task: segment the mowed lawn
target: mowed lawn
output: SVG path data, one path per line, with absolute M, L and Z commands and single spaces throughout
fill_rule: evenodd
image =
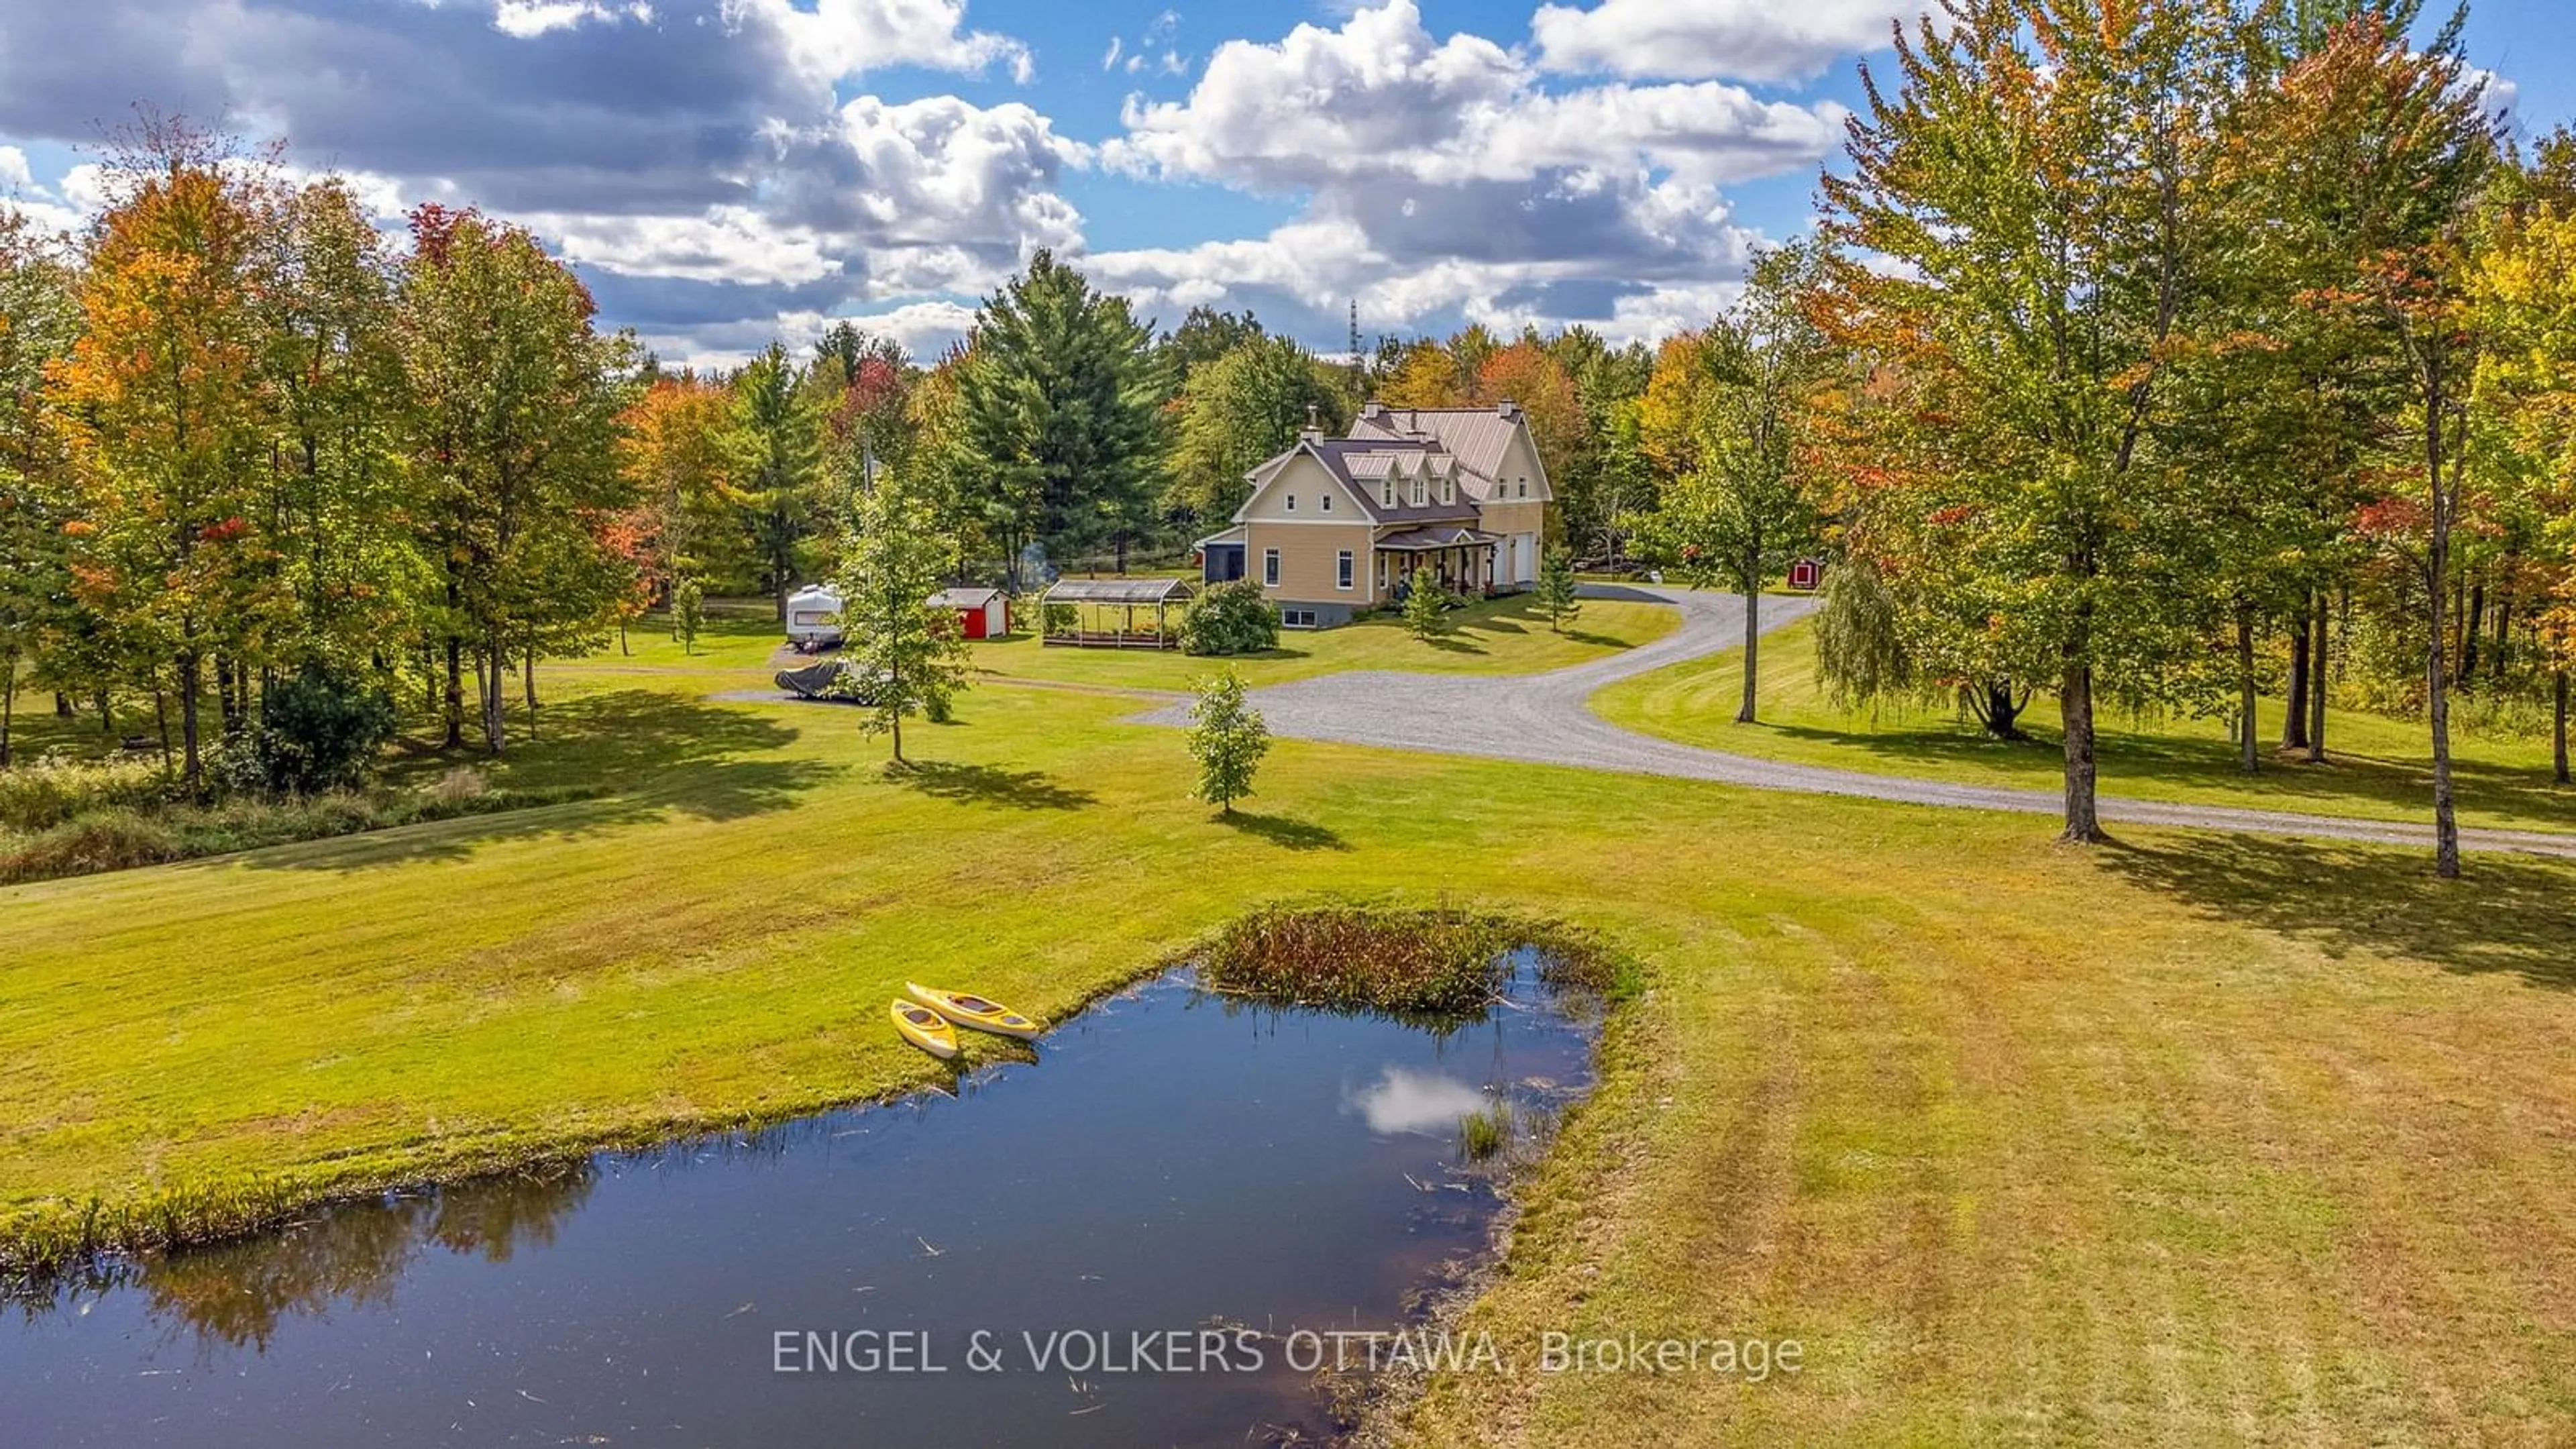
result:
M 2038 695 L 2022 719 L 2030 741 L 1989 740 L 1973 722 L 1939 706 L 1852 711 L 1835 707 L 1816 680 L 1813 625 L 1803 620 L 1765 637 L 1761 648 L 1759 722 L 1748 727 L 1733 722 L 1742 687 L 1740 650 L 1693 660 L 1613 685 L 1592 700 L 1596 713 L 1646 734 L 1762 758 L 1949 782 L 2055 790 L 2062 787 L 2063 761 L 2054 696 Z M 2246 777 L 2224 720 L 2169 715 L 2145 718 L 2106 708 L 2100 722 L 2101 789 L 2108 796 L 2428 823 L 2431 811 L 2430 739 L 2424 724 L 2336 708 L 2328 722 L 2329 761 L 2319 766 L 2276 752 L 2283 702 L 2264 698 L 2258 708 L 2263 770 Z M 2462 824 L 2507 829 L 2576 829 L 2576 788 L 2554 785 L 2547 738 L 2500 732 L 2457 720 L 2454 739 L 2455 775 Z
M 977 666 L 1006 677 L 1117 687 L 1184 689 L 1221 668 L 1232 668 L 1255 688 L 1349 670 L 1397 670 L 1440 673 L 1529 673 L 1585 663 L 1661 638 L 1679 626 L 1678 613 L 1660 604 L 1586 599 L 1578 616 L 1553 629 L 1527 595 L 1479 601 L 1450 612 L 1451 633 L 1429 641 L 1415 639 L 1391 610 L 1332 630 L 1282 632 L 1278 648 L 1259 654 L 1225 659 L 1195 658 L 1175 652 L 1131 651 L 1046 646 L 1030 635 L 974 647 Z
M 1138 701 L 993 683 L 964 696 L 956 724 L 906 732 L 925 768 L 890 777 L 846 709 L 707 702 L 699 663 L 658 679 L 632 657 L 556 672 L 540 741 L 500 777 L 604 774 L 620 797 L 0 893 L 0 1215 L 262 1177 L 310 1187 L 399 1180 L 563 1142 L 606 1141 L 867 1097 L 931 1078 L 883 1025 L 884 1003 L 907 977 L 978 987 L 1053 1017 L 1258 901 L 1356 893 L 1552 912 L 1605 931 L 1644 960 L 1651 989 L 1611 1023 L 1603 1084 L 1534 1181 L 1510 1265 L 1467 1322 L 1522 1346 L 1542 1332 L 1801 1341 L 1803 1370 L 1753 1385 L 1713 1375 L 1463 1375 L 1436 1381 L 1411 1426 L 1421 1443 L 2569 1441 L 2576 1423 L 2576 866 L 2479 856 L 2464 883 L 2432 882 L 2414 852 L 2135 830 L 2119 849 L 2060 849 L 2040 821 L 1290 742 L 1273 751 L 1250 811 L 1229 824 L 1192 800 L 1178 733 L 1124 723 Z

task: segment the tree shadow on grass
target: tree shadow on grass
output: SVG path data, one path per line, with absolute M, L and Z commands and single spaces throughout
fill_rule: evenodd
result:
M 1301 851 L 1348 851 L 1353 848 L 1336 832 L 1324 826 L 1280 816 L 1236 811 L 1217 816 L 1218 823 L 1286 849 Z
M 469 815 L 254 852 L 244 858 L 258 868 L 354 870 L 418 859 L 462 857 L 489 843 L 516 838 L 585 835 L 669 812 L 709 820 L 733 820 L 787 808 L 803 793 L 843 772 L 844 766 L 815 760 L 758 758 L 795 743 L 801 732 L 755 711 L 717 706 L 659 690 L 613 690 L 547 706 L 534 741 L 523 736 L 496 760 L 473 750 L 415 758 L 392 775 L 389 784 L 426 785 L 458 767 L 476 770 L 497 790 L 599 790 L 600 797 Z
M 2334 956 L 2358 949 L 2422 961 L 2446 970 L 2473 973 L 2509 972 L 2536 986 L 2576 990 L 2576 866 L 2513 855 L 2481 853 L 2468 856 L 2461 881 L 2445 882 L 2433 876 L 2430 852 L 2244 835 L 2197 835 L 2170 845 L 2121 844 L 2104 849 L 2098 858 L 2104 870 L 2137 885 L 2176 897 L 2206 916 L 2310 942 Z
M 2143 733 L 2114 725 L 2100 737 L 2100 767 L 2103 792 L 2119 796 L 2125 781 L 2148 780 L 2172 787 L 2227 792 L 2226 803 L 2275 810 L 2347 815 L 2355 801 L 2399 805 L 2408 820 L 2430 815 L 2430 761 L 2339 751 L 2319 765 L 2265 747 L 2259 776 L 2242 775 L 2235 746 L 2219 735 L 2206 738 Z M 1842 729 L 1767 723 L 1760 727 L 1780 736 L 1854 753 L 1850 767 L 1882 773 L 1935 775 L 1943 767 L 1977 767 L 2004 777 L 1996 782 L 2051 790 L 2062 780 L 2063 756 L 2058 734 L 2048 723 L 2025 718 L 2026 740 L 1999 740 L 1945 716 L 1922 715 L 1867 728 Z M 2576 824 L 2576 792 L 2552 784 L 2547 771 L 2460 758 L 2453 766 L 2462 807 L 2489 812 L 2491 823 L 2509 827 L 2565 828 Z
M 1061 783 L 1045 772 L 1033 770 L 1014 771 L 997 766 L 922 760 L 888 768 L 887 779 L 933 797 L 965 803 L 985 803 L 1030 810 L 1074 810 L 1097 804 L 1097 797 L 1089 791 Z
M 1562 630 L 1563 637 L 1587 646 L 1616 650 L 1625 650 L 1635 647 L 1632 642 L 1603 634 L 1575 629 Z

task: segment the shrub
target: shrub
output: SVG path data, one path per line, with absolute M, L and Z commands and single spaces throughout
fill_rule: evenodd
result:
M 90 761 L 49 754 L 0 772 L 0 829 L 37 833 L 62 824 L 86 812 L 107 808 L 145 809 L 163 801 L 170 787 L 157 759 L 130 757 Z
M 0 883 L 14 883 L 101 872 L 161 863 L 182 858 L 187 853 L 178 833 L 163 822 L 129 808 L 113 807 L 89 812 L 72 821 L 47 828 L 0 858 Z
M 1276 647 L 1279 633 L 1279 617 L 1256 583 L 1248 579 L 1214 585 L 1201 594 L 1182 619 L 1181 636 L 1185 651 L 1191 655 L 1214 656 L 1254 653 Z
M 263 695 L 256 749 L 268 789 L 307 795 L 364 784 L 376 757 L 398 730 L 398 715 L 392 696 L 381 686 L 333 666 L 314 664 L 271 686 Z

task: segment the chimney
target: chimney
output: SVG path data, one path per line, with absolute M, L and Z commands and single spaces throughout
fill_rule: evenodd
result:
M 1386 408 L 1382 401 L 1371 400 L 1365 403 L 1361 411 L 1361 418 L 1374 421 L 1383 417 L 1386 412 Z
M 1311 402 L 1307 409 L 1307 421 L 1301 433 L 1301 440 L 1307 442 L 1319 441 L 1322 437 L 1317 406 Z
M 1504 420 L 1509 421 L 1518 419 L 1522 413 L 1516 401 L 1506 399 L 1498 402 L 1496 408 L 1498 416 Z

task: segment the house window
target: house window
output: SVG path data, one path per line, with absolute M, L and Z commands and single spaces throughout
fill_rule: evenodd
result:
M 1353 551 L 1345 550 L 1337 554 L 1337 589 L 1348 590 L 1354 586 L 1355 557 Z
M 1297 505 L 1296 495 L 1288 493 L 1285 497 L 1285 511 L 1294 512 Z
M 1382 505 L 1386 507 L 1393 507 L 1396 503 L 1396 484 L 1391 477 L 1383 482 L 1381 491 Z
M 1314 609 L 1298 608 L 1283 608 L 1281 612 L 1281 621 L 1284 628 L 1312 629 L 1318 626 Z
M 1321 497 L 1320 504 L 1320 510 L 1324 512 L 1332 512 L 1333 504 L 1333 498 L 1328 494 Z
M 1441 489 L 1441 502 L 1445 505 L 1453 504 L 1455 500 L 1455 489 L 1454 480 L 1449 478 L 1443 478 Z
M 1280 556 L 1278 548 L 1264 549 L 1264 584 L 1269 587 L 1277 587 L 1280 581 Z
M 1412 480 L 1411 497 L 1412 504 L 1417 507 L 1422 506 L 1427 502 L 1427 483 L 1418 475 Z
M 1523 498 L 1528 497 L 1528 488 L 1527 481 L 1524 477 L 1523 479 L 1518 480 L 1518 491 L 1517 496 Z

